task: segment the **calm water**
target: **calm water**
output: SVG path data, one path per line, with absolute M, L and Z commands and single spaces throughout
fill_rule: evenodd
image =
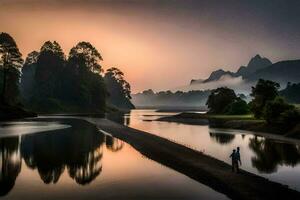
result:
M 300 191 L 300 147 L 299 142 L 286 142 L 274 139 L 255 136 L 254 134 L 249 132 L 229 131 L 211 129 L 207 126 L 193 125 L 188 125 L 177 123 L 149 121 L 165 115 L 173 115 L 177 113 L 168 113 L 156 112 L 153 110 L 133 110 L 131 113 L 125 116 L 125 124 L 131 127 L 164 137 L 198 150 L 224 161 L 230 164 L 229 156 L 233 148 L 240 147 L 241 149 L 242 163 L 242 168 L 246 170 L 265 177 L 277 182 L 280 182 Z
M 15 122 L 0 124 L 0 199 L 7 199 L 227 199 L 224 195 L 220 194 L 205 186 L 181 174 L 144 157 L 129 145 L 108 135 L 102 133 L 93 126 L 81 120 L 69 119 L 44 119 L 38 122 Z

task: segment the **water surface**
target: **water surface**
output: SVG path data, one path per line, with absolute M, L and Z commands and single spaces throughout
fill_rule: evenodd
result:
M 253 132 L 237 131 L 229 130 L 224 131 L 216 129 L 211 129 L 206 125 L 188 125 L 179 123 L 151 121 L 162 116 L 173 115 L 177 113 L 163 112 L 155 112 L 155 110 L 132 110 L 131 113 L 126 115 L 124 121 L 125 125 L 163 137 L 197 150 L 201 151 L 218 159 L 226 162 L 230 164 L 229 156 L 233 149 L 238 146 L 241 148 L 242 164 L 242 168 L 248 171 L 270 179 L 274 181 L 282 183 L 300 191 L 300 148 L 299 141 L 285 141 L 257 136 Z
M 37 122 L 15 122 L 1 126 L 0 133 L 0 199 L 7 199 L 128 199 L 227 199 L 225 196 L 177 172 L 146 158 L 126 143 L 103 133 L 85 121 L 73 119 L 50 119 L 44 118 Z M 26 128 L 25 133 L 20 127 Z

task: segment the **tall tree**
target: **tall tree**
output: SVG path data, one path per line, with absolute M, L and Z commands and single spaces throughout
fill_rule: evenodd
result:
M 5 33 L 0 33 L 0 62 L 1 70 L 0 68 L 1 76 L 1 104 L 8 104 L 13 105 L 18 103 L 19 101 L 19 87 L 20 69 L 22 66 L 23 62 L 22 55 L 19 50 L 15 41 L 9 34 Z
M 38 57 L 40 52 L 34 51 L 30 53 L 29 53 L 22 68 L 21 83 L 21 93 L 23 98 L 27 101 L 32 97 L 34 90 L 34 81 L 37 64 Z
M 59 94 L 60 85 L 63 80 L 61 78 L 62 71 L 65 65 L 65 56 L 60 46 L 57 42 L 53 42 L 47 41 L 41 48 L 40 53 L 38 57 L 35 75 L 35 86 L 38 98 L 56 98 Z
M 134 108 L 133 104 L 130 102 L 131 96 L 131 89 L 130 85 L 124 78 L 124 73 L 120 70 L 118 68 L 112 67 L 106 71 L 104 78 L 109 95 L 108 99 L 109 103 L 117 107 L 125 109 L 129 109 Z
M 267 102 L 270 101 L 274 100 L 277 95 L 278 97 L 278 90 L 280 86 L 278 83 L 268 80 L 259 79 L 255 87 L 252 87 L 252 93 L 250 94 L 253 98 L 254 99 L 250 102 L 250 106 L 251 110 L 256 118 L 260 118 L 262 117 L 264 108 Z
M 103 60 L 101 55 L 95 47 L 88 42 L 81 42 L 71 49 L 69 55 L 69 59 L 75 59 L 82 60 L 87 68 L 91 71 L 95 73 L 100 73 L 104 71 L 99 63 L 99 62 Z
M 224 114 L 227 110 L 229 105 L 230 105 L 236 101 L 237 99 L 237 97 L 234 91 L 234 90 L 224 87 L 220 87 L 222 88 L 218 88 L 212 91 L 208 98 L 206 105 L 207 105 L 209 109 L 209 113 L 218 114 Z
M 65 76 L 65 86 L 68 97 L 67 101 L 72 101 L 73 104 L 79 105 L 86 110 L 91 111 L 103 111 L 105 107 L 105 104 L 107 93 L 103 79 L 101 75 L 102 69 L 100 62 L 103 59 L 97 49 L 87 42 L 80 42 L 74 47 L 70 51 L 69 56 L 65 70 L 64 74 Z

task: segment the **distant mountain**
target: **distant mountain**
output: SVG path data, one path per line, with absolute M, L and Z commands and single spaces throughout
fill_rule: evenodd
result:
M 247 76 L 246 75 L 246 80 L 251 81 L 255 81 L 259 79 L 260 78 L 275 81 L 281 84 L 281 86 L 285 86 L 288 82 L 296 83 L 300 82 L 300 60 L 290 60 L 288 61 L 284 61 L 278 62 L 262 69 L 258 70 L 251 74 Z
M 246 67 L 245 66 L 241 66 L 235 74 L 236 76 L 240 76 L 245 77 L 257 71 L 258 70 L 262 69 L 268 66 L 272 65 L 272 63 L 269 59 L 261 57 L 260 55 L 257 55 L 251 59 Z
M 228 77 L 237 77 L 241 76 L 245 79 L 247 77 L 258 70 L 263 69 L 268 66 L 272 65 L 272 63 L 269 59 L 262 57 L 258 54 L 252 58 L 251 59 L 248 64 L 247 66 L 242 66 L 236 71 L 238 72 L 225 71 L 222 69 L 217 70 L 212 72 L 208 78 L 204 80 L 198 79 L 200 80 L 193 80 L 189 83 L 191 84 L 206 83 L 213 81 L 217 81 L 221 79 L 222 77 L 226 75 Z
M 222 69 L 218 69 L 220 70 L 213 71 L 209 77 L 209 78 L 203 81 L 203 83 L 212 82 L 210 81 L 215 81 L 219 80 L 222 76 L 226 75 L 234 77 L 236 76 L 235 73 L 229 71 L 225 71 Z
M 282 96 L 290 103 L 300 104 L 300 83 L 296 83 L 292 84 L 293 83 L 288 83 L 286 88 L 284 89 L 279 92 L 281 96 Z

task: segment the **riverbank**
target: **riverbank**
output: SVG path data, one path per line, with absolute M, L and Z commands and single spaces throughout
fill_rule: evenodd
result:
M 296 138 L 300 138 L 300 124 L 297 125 L 289 130 L 285 130 L 280 127 L 275 127 L 277 126 L 267 124 L 264 120 L 259 120 L 255 119 L 252 115 L 241 115 L 243 116 L 235 115 L 211 115 L 196 113 L 181 113 L 176 115 L 164 117 L 157 119 L 158 121 L 175 122 L 188 124 L 195 125 L 208 125 L 213 128 L 235 129 L 242 130 L 268 133 L 275 134 Z
M 232 173 L 231 170 L 231 166 L 224 162 L 216 159 L 197 151 L 188 148 L 182 145 L 175 143 L 163 138 L 141 131 L 124 126 L 105 119 L 88 118 L 87 120 L 92 123 L 97 125 L 100 129 L 130 144 L 141 153 L 147 157 L 186 175 L 212 188 L 217 191 L 222 193 L 233 199 L 286 199 L 286 197 L 293 199 L 300 199 L 300 193 L 280 184 L 272 182 L 264 178 L 242 170 L 240 174 Z
M 19 119 L 31 117 L 37 117 L 37 114 L 33 112 L 27 111 L 22 108 L 14 106 L 10 106 L 6 105 L 6 106 L 1 105 L 0 108 L 0 121 L 5 121 Z

